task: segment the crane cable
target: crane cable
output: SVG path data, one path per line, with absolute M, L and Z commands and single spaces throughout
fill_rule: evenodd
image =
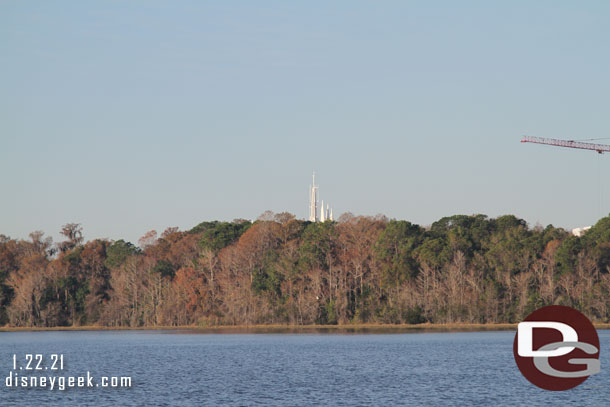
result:
M 598 180 L 600 197 L 599 198 L 599 218 L 600 220 L 603 216 L 604 218 L 603 211 L 603 191 L 604 193 L 602 181 L 601 158 L 601 154 L 598 154 Z

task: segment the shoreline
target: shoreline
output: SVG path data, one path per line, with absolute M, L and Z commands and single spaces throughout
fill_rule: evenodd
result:
M 154 326 L 132 327 L 81 326 L 43 327 L 0 327 L 0 332 L 34 332 L 73 331 L 171 331 L 179 333 L 225 334 L 262 333 L 289 333 L 293 334 L 304 333 L 396 333 L 451 332 L 473 332 L 496 331 L 516 330 L 517 323 L 497 323 L 485 324 L 457 323 L 439 324 L 426 323 L 422 324 L 356 324 L 334 325 L 292 325 L 284 324 L 248 325 L 194 326 Z M 610 329 L 610 323 L 594 323 L 595 329 Z

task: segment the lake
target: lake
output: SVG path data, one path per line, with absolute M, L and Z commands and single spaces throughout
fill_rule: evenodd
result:
M 512 353 L 513 331 L 385 334 L 204 334 L 175 331 L 90 331 L 0 332 L 0 406 L 49 405 L 117 406 L 121 405 L 178 406 L 218 405 L 227 406 L 291 406 L 314 405 L 354 406 L 367 405 L 428 405 L 533 406 L 571 404 L 587 406 L 601 406 L 610 403 L 610 362 L 607 351 L 610 347 L 610 330 L 600 330 L 602 371 L 577 388 L 563 392 L 550 392 L 533 387 L 518 371 Z M 50 391 L 48 378 L 45 388 L 6 387 L 6 378 L 12 373 L 29 379 L 34 375 L 38 381 L 43 376 L 55 377 L 55 388 Z M 59 376 L 87 376 L 88 371 L 94 387 L 75 387 L 58 390 Z M 115 377 L 131 377 L 131 387 L 100 387 L 101 377 L 107 377 L 107 385 Z M 28 354 L 40 354 L 39 360 L 34 355 L 27 371 Z M 63 354 L 63 369 L 59 369 L 61 357 Z

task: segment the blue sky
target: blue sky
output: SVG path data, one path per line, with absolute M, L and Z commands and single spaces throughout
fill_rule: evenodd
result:
M 321 197 L 335 207 L 335 213 L 383 214 L 425 225 L 450 214 L 514 214 L 530 222 L 570 228 L 592 224 L 610 209 L 610 195 L 606 184 L 610 157 L 591 152 L 519 143 L 522 135 L 574 139 L 610 137 L 610 52 L 610 4 L 602 1 L 475 2 L 425 1 L 190 2 L 120 1 L 88 2 L 2 1 L 0 13 L 0 233 L 22 239 L 35 229 L 55 236 L 63 223 L 82 222 L 86 238 L 124 238 L 135 241 L 148 230 L 177 226 L 185 230 L 204 220 L 254 219 L 265 210 L 292 212 L 302 219 L 307 215 L 307 191 L 313 170 L 317 171 Z

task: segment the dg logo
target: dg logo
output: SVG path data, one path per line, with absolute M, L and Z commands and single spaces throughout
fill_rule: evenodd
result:
M 541 308 L 530 314 L 523 322 L 519 323 L 513 346 L 514 356 L 519 369 L 526 379 L 535 385 L 543 389 L 556 391 L 570 389 L 584 382 L 589 376 L 600 372 L 600 365 L 599 356 L 600 348 L 598 335 L 592 323 L 582 314 L 573 308 L 553 305 Z

